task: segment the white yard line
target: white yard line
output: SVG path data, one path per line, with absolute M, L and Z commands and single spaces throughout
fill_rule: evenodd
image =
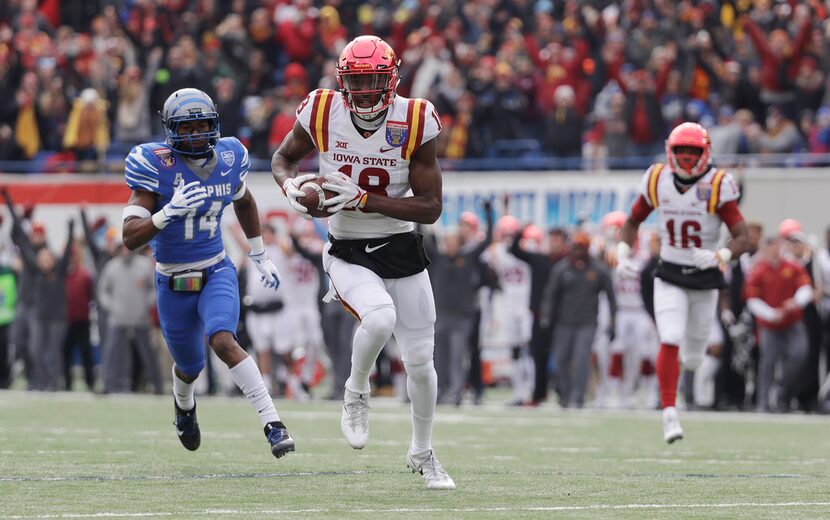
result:
M 758 509 L 794 507 L 830 507 L 830 502 L 816 502 L 797 501 L 793 502 L 759 502 L 668 504 L 626 504 L 614 505 L 602 504 L 563 506 L 476 507 L 460 508 L 366 508 L 346 509 L 324 508 L 252 510 L 224 509 L 214 509 L 168 512 L 116 512 L 45 514 L 0 516 L 0 520 L 61 519 L 106 518 L 120 517 L 141 518 L 170 517 L 182 515 L 197 516 L 276 515 L 327 513 L 376 513 L 383 514 L 406 513 L 474 513 L 507 512 L 556 512 L 579 511 L 648 510 L 719 509 L 750 508 Z

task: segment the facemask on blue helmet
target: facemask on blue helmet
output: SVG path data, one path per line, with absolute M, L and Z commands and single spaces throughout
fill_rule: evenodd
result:
M 211 151 L 220 137 L 220 128 L 218 115 L 215 105 L 209 96 L 202 91 L 194 88 L 184 88 L 175 92 L 168 97 L 161 112 L 162 122 L 165 132 L 167 145 L 181 154 L 192 156 L 202 156 Z M 189 126 L 197 126 L 202 122 L 207 122 L 205 129 L 193 129 L 183 132 Z

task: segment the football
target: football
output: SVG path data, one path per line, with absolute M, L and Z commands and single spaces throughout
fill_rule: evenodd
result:
M 308 213 L 315 218 L 326 218 L 331 215 L 326 209 L 323 204 L 327 198 L 333 197 L 338 194 L 332 191 L 323 189 L 322 184 L 326 181 L 322 176 L 305 182 L 299 189 L 305 193 L 305 196 L 298 198 L 298 202 L 308 209 Z

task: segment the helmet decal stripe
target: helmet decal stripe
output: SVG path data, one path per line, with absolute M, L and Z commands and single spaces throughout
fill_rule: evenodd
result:
M 713 178 L 712 187 L 708 204 L 708 213 L 713 214 L 717 213 L 718 205 L 720 197 L 721 186 L 726 172 L 723 170 L 718 170 Z
M 657 188 L 660 175 L 664 166 L 662 163 L 656 163 L 651 172 L 648 183 L 648 193 L 649 201 L 653 208 L 657 208 L 659 201 Z

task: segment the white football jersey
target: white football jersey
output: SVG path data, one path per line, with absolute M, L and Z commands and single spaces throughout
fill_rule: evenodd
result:
M 531 283 L 530 274 L 530 269 L 527 263 L 520 260 L 509 252 L 509 244 L 505 242 L 498 242 L 493 244 L 483 253 L 482 258 L 496 272 L 502 292 L 506 301 L 508 310 L 522 312 L 529 308 Z
M 317 308 L 317 298 L 319 290 L 319 275 L 317 269 L 314 264 L 305 258 L 298 254 L 293 254 L 289 260 L 290 272 L 286 274 L 292 278 L 290 285 L 292 291 L 290 295 L 286 295 L 287 303 L 291 306 L 309 306 Z
M 429 101 L 396 96 L 387 110 L 384 125 L 368 137 L 364 137 L 352 123 L 351 113 L 345 105 L 339 92 L 328 89 L 319 89 L 310 93 L 297 109 L 298 120 L 311 137 L 319 153 L 319 170 L 322 175 L 337 171 L 348 175 L 354 183 L 370 193 L 380 193 L 393 198 L 410 197 L 409 168 L 410 158 L 421 145 L 433 139 L 440 133 L 441 125 L 433 106 Z M 414 230 L 414 223 L 360 210 L 343 210 L 329 217 L 330 232 L 336 239 L 356 239 L 382 237 Z
M 661 248 L 660 257 L 667 262 L 683 265 L 694 265 L 693 258 L 694 248 L 715 250 L 718 245 L 722 220 L 717 212 L 723 204 L 737 200 L 740 194 L 738 186 L 731 174 L 725 171 L 712 168 L 684 193 L 678 192 L 669 165 L 655 164 L 645 172 L 642 182 L 642 194 L 647 203 L 659 212 L 659 229 L 661 240 Z

